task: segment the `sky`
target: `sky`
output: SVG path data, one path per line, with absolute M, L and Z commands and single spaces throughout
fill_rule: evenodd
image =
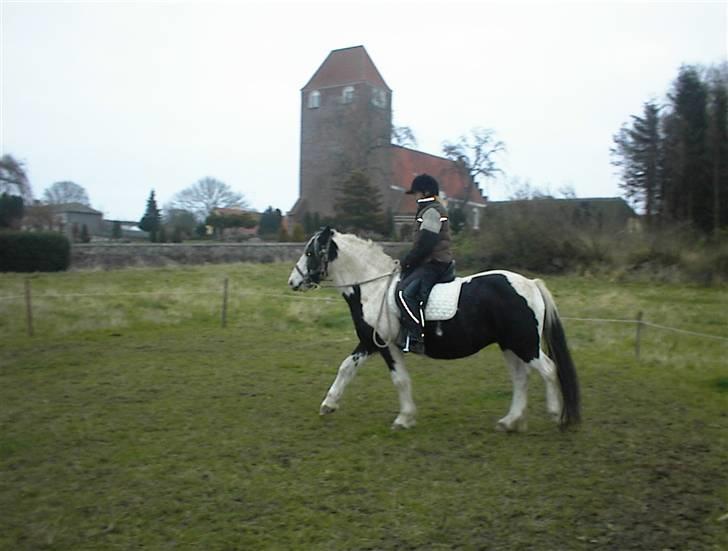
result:
M 54 182 L 71 180 L 85 188 L 93 206 L 110 219 L 139 220 L 153 188 L 161 208 L 177 193 L 207 176 L 218 179 L 244 195 L 250 206 L 261 211 L 270 205 L 285 212 L 295 204 L 299 190 L 300 91 L 332 50 L 363 44 L 393 93 L 393 123 L 413 129 L 418 149 L 439 156 L 445 141 L 453 141 L 477 127 L 493 129 L 508 150 L 497 160 L 504 174 L 482 185 L 484 195 L 496 200 L 508 198 L 522 182 L 555 193 L 570 188 L 580 197 L 620 196 L 619 178 L 609 159 L 613 135 L 652 98 L 662 103 L 682 64 L 715 64 L 728 59 L 728 2 L 477 2 L 392 0 L 300 2 L 195 2 L 141 1 L 49 2 L 0 0 L 0 155 L 9 154 L 24 162 L 36 199 Z

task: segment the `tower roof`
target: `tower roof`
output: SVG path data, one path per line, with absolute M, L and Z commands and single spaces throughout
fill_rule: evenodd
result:
M 363 46 L 356 46 L 331 51 L 325 60 L 301 91 L 305 91 L 360 82 L 366 82 L 392 92 L 384 80 Z

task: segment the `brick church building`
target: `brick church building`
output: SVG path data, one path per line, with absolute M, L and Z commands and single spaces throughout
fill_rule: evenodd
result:
M 318 214 L 321 219 L 333 218 L 337 189 L 353 170 L 362 170 L 379 191 L 383 208 L 392 211 L 396 228 L 411 224 L 416 208 L 414 197 L 405 194 L 414 176 L 426 172 L 438 179 L 442 196 L 451 208 L 455 205 L 463 206 L 471 226 L 477 228 L 486 202 L 476 184 L 465 174 L 458 170 L 454 162 L 448 159 L 391 143 L 392 129 L 392 92 L 362 45 L 332 51 L 301 91 L 300 195 L 290 214 L 296 221 L 303 221 L 306 214 Z

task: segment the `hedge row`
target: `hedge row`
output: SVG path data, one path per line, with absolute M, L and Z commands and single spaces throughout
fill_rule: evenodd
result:
M 66 270 L 69 266 L 71 258 L 70 251 L 70 241 L 64 236 L 57 233 L 41 233 L 10 231 L 0 231 L 0 272 L 49 272 Z

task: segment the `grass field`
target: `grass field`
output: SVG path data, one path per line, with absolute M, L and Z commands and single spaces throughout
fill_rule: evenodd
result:
M 728 548 L 728 346 L 726 342 L 649 328 L 644 332 L 639 361 L 634 354 L 635 325 L 567 320 L 565 325 L 582 384 L 584 422 L 578 430 L 562 433 L 546 418 L 541 378 L 531 376 L 528 434 L 505 435 L 492 430 L 510 402 L 510 383 L 497 348 L 455 363 L 409 358 L 420 423 L 412 431 L 392 432 L 389 427 L 397 412 L 397 398 L 382 359 L 374 358 L 362 368 L 335 415 L 320 419 L 317 410 L 341 360 L 355 345 L 345 303 L 328 289 L 297 296 L 284 288 L 290 265 L 272 264 L 45 274 L 31 277 L 35 336 L 26 336 L 23 275 L 0 274 L 0 549 L 556 549 L 723 549 Z M 641 310 L 648 321 L 701 333 L 728 336 L 728 289 L 639 283 L 621 284 L 602 279 L 559 277 L 546 280 L 565 318 L 632 318 Z M 222 281 L 230 280 L 227 328 L 220 328 Z

